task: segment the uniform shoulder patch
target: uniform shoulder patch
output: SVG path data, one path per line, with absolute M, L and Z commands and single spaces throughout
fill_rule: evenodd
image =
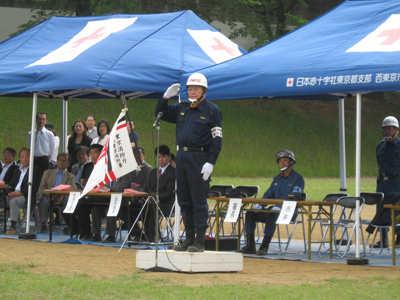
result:
M 207 119 L 204 117 L 199 117 L 202 119 Z
M 183 112 L 179 113 L 182 115 L 185 115 L 185 113 Z

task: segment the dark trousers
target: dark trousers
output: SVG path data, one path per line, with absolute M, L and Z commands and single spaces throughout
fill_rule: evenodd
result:
M 207 195 L 209 188 L 211 179 L 210 178 L 206 181 L 203 180 L 203 175 L 201 172 L 203 166 L 207 161 L 208 156 L 206 152 L 185 152 L 179 149 L 176 159 L 176 168 L 177 190 L 178 202 L 181 208 L 182 216 L 185 228 L 203 230 L 207 229 L 208 211 Z
M 388 195 L 385 198 L 377 204 L 376 214 L 372 220 L 370 224 L 365 230 L 369 233 L 373 233 L 375 229 L 375 227 L 371 224 L 378 225 L 390 225 L 391 223 L 391 209 L 382 207 L 386 204 L 396 204 L 399 202 L 400 198 L 400 193 L 392 193 Z M 398 236 L 400 233 L 400 228 L 398 227 L 397 226 L 395 231 Z M 400 212 L 396 210 L 396 216 L 400 214 Z
M 256 212 L 250 211 L 246 212 L 245 229 L 246 234 L 254 234 L 256 226 L 256 223 L 259 222 L 265 223 L 265 226 L 264 235 L 272 238 L 276 229 L 276 222 L 279 216 L 279 213 L 271 212 L 263 212 L 263 210 L 258 211 L 260 212 Z M 272 206 L 267 208 L 271 210 Z
M 34 157 L 34 166 L 35 166 L 39 167 L 42 171 L 42 173 L 47 170 L 49 169 L 49 158 L 47 156 L 43 156 L 41 157 Z

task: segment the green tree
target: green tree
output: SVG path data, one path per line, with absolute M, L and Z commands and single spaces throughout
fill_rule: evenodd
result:
M 192 10 L 203 19 L 208 22 L 216 20 L 220 21 L 226 24 L 231 28 L 232 32 L 229 38 L 244 37 L 250 36 L 256 39 L 256 47 L 263 45 L 285 34 L 290 31 L 289 25 L 296 27 L 304 24 L 308 21 L 291 13 L 296 6 L 299 7 L 307 8 L 306 0 L 200 0 L 157 0 L 165 4 L 170 8 L 178 10 L 184 9 L 188 9 Z
M 28 22 L 18 26 L 18 31 L 9 36 L 14 36 L 40 23 L 53 16 L 82 16 L 103 15 L 113 13 L 141 13 L 145 12 L 139 7 L 139 0 L 77 0 L 73 1 L 65 0 L 34 0 L 35 8 L 31 9 L 33 13 L 32 18 Z

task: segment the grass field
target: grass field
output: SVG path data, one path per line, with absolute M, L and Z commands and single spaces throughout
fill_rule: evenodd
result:
M 390 279 L 383 277 L 377 277 L 366 280 L 353 280 L 334 278 L 321 285 L 303 284 L 292 286 L 246 285 L 218 284 L 210 286 L 189 287 L 182 285 L 171 285 L 168 280 L 154 279 L 150 280 L 144 279 L 140 275 L 128 276 L 122 276 L 110 279 L 93 279 L 86 275 L 64 276 L 37 275 L 28 270 L 37 267 L 33 264 L 28 266 L 18 265 L 4 265 L 0 265 L 0 277 L 1 299 L 277 299 L 393 299 L 397 299 L 400 289 L 397 279 Z M 192 276 L 195 281 L 196 274 L 187 274 Z

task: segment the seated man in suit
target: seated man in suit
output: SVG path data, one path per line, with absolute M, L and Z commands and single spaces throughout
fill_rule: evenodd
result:
M 174 194 L 175 188 L 175 169 L 171 166 L 170 161 L 170 151 L 169 147 L 165 145 L 161 145 L 159 148 L 158 163 L 159 161 L 159 168 L 154 168 L 151 172 L 149 178 L 149 183 L 152 193 L 157 193 L 157 177 L 159 177 L 159 185 L 158 189 L 159 203 L 159 207 L 164 216 L 167 217 L 169 216 L 173 205 L 175 200 Z M 157 148 L 154 152 L 157 157 Z
M 3 152 L 3 157 L 4 165 L 0 163 L 0 181 L 4 181 L 7 185 L 11 182 L 15 170 L 20 169 L 15 161 L 16 155 L 16 150 L 12 148 L 6 148 Z
M 7 205 L 10 209 L 10 218 L 11 224 L 9 230 L 4 234 L 9 235 L 17 235 L 18 233 L 15 229 L 20 216 L 20 208 L 27 208 L 28 192 L 29 164 L 30 160 L 30 150 L 25 148 L 20 151 L 19 155 L 21 166 L 14 172 L 13 177 L 10 184 L 12 186 L 11 191 L 7 196 Z M 41 181 L 42 171 L 38 167 L 34 166 L 33 173 L 32 183 L 31 206 L 32 211 L 35 207 L 36 201 L 36 197 L 39 186 Z
M 149 183 L 151 193 L 157 193 L 157 179 L 159 176 L 159 185 L 158 189 L 159 201 L 159 209 L 166 218 L 170 215 L 172 207 L 174 203 L 175 177 L 175 169 L 170 164 L 170 151 L 169 146 L 163 145 L 159 147 L 158 163 L 159 161 L 159 169 L 155 168 L 151 170 L 148 181 Z M 142 219 L 144 219 L 146 237 L 148 242 L 153 242 L 155 237 L 155 206 L 150 200 L 148 210 L 146 208 L 142 213 Z M 132 236 L 136 236 L 135 241 L 140 237 L 137 226 L 136 226 L 132 232 Z M 137 214 L 133 213 L 132 216 L 136 220 Z M 157 148 L 154 152 L 157 157 Z M 137 204 L 140 208 L 140 203 Z
M 79 228 L 80 240 L 88 241 L 92 239 L 90 219 L 91 210 L 93 206 L 92 204 L 84 204 L 78 203 L 76 209 L 76 213 L 78 217 L 79 223 Z M 91 162 L 85 164 L 82 173 L 80 183 L 84 188 L 98 159 L 103 148 L 103 146 L 99 144 L 92 144 L 89 149 L 90 154 Z
M 40 199 L 38 204 L 39 216 L 41 228 L 41 233 L 47 233 L 46 226 L 47 221 L 49 218 L 49 196 L 42 193 L 46 189 L 50 189 L 57 186 L 61 184 L 70 185 L 72 190 L 76 190 L 75 176 L 68 172 L 67 169 L 70 163 L 68 154 L 64 153 L 60 153 L 57 158 L 57 169 L 50 169 L 45 171 L 42 178 L 38 193 Z M 65 207 L 67 201 L 67 197 L 62 196 L 58 196 L 55 198 L 53 198 L 55 203 L 61 204 L 62 201 Z M 69 217 L 66 218 L 67 223 L 69 223 Z
M 135 186 L 135 189 L 139 191 L 146 192 L 146 184 L 152 168 L 149 164 L 145 162 L 146 154 L 144 148 L 138 146 L 138 148 L 143 165 L 140 171 L 135 170 L 123 176 L 110 184 L 106 184 L 105 186 L 110 188 L 110 192 L 122 192 L 126 189 Z M 107 217 L 106 224 L 106 234 L 109 236 L 103 241 L 101 241 L 100 230 L 101 232 L 101 219 L 106 216 L 108 209 L 103 206 L 99 205 L 92 208 L 92 232 L 94 235 L 91 241 L 100 241 L 104 243 L 115 243 L 116 241 L 115 235 L 117 230 L 116 221 L 116 217 Z M 118 217 L 126 221 L 127 217 L 126 207 L 121 207 Z M 140 229 L 136 223 L 135 229 L 138 230 Z
M 260 210 L 257 212 L 250 211 L 246 212 L 245 230 L 247 237 L 247 243 L 245 247 L 236 251 L 245 254 L 267 255 L 270 243 L 276 229 L 276 222 L 280 214 L 273 212 L 264 212 L 264 207 L 260 205 L 257 205 L 252 208 Z M 302 194 L 305 186 L 303 176 L 296 172 L 293 168 L 293 164 L 297 163 L 293 152 L 289 150 L 281 150 L 276 154 L 276 158 L 281 174 L 275 176 L 269 188 L 264 194 L 263 199 L 288 199 L 288 196 L 292 194 Z M 258 251 L 256 251 L 254 234 L 256 226 L 256 222 L 261 222 L 265 223 L 264 238 Z M 267 208 L 266 210 L 275 210 L 280 211 L 281 205 L 274 205 Z
M 76 183 L 80 183 L 80 181 L 82 174 L 84 166 L 88 163 L 89 163 L 89 154 L 90 156 L 89 148 L 85 146 L 81 146 L 77 148 L 76 153 L 78 163 L 72 166 L 71 171 L 71 172 L 75 177 L 75 181 Z
M 109 236 L 103 241 L 101 237 L 101 220 L 106 217 L 108 211 L 108 207 L 104 205 L 94 205 L 91 210 L 92 218 L 92 231 L 93 235 L 90 241 L 109 243 L 115 243 L 116 241 L 115 235 L 117 227 L 116 226 L 116 217 L 107 217 L 106 234 Z M 114 181 L 105 185 L 105 187 L 110 189 L 110 192 L 124 192 L 124 190 L 131 187 L 131 172 L 121 177 Z M 95 197 L 91 197 L 92 199 Z

